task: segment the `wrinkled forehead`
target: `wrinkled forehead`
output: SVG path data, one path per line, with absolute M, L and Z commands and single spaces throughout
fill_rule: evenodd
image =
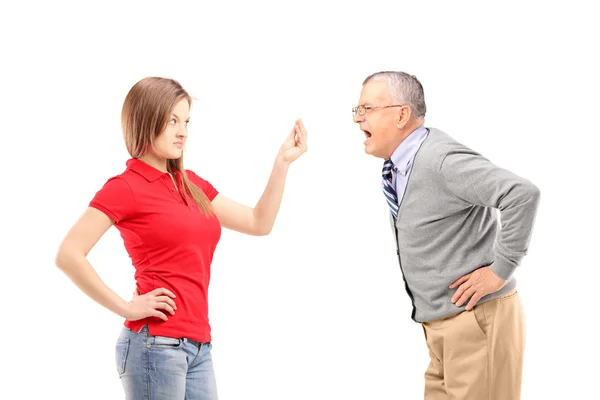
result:
M 359 105 L 376 104 L 387 101 L 391 100 L 391 96 L 390 96 L 387 83 L 384 81 L 369 81 L 362 87 L 359 103 Z

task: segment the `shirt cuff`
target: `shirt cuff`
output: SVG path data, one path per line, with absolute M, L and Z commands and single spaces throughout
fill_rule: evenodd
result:
M 516 270 L 517 266 L 509 262 L 505 259 L 497 255 L 495 261 L 490 267 L 491 271 L 497 276 L 505 280 L 507 280 L 511 277 L 515 270 Z

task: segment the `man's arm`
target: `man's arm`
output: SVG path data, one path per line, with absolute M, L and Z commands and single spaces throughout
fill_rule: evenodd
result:
M 441 164 L 440 170 L 449 189 L 458 197 L 471 204 L 495 208 L 500 211 L 501 229 L 497 239 L 495 260 L 488 269 L 494 274 L 486 274 L 485 270 L 473 275 L 469 274 L 453 283 L 451 288 L 461 285 L 452 300 L 459 306 L 468 298 L 473 296 L 469 305 L 474 304 L 482 297 L 501 288 L 513 273 L 527 252 L 540 198 L 540 190 L 530 181 L 496 165 L 477 153 L 466 149 L 447 154 Z

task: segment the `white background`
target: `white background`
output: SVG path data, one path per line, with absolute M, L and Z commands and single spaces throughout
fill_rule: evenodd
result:
M 127 155 L 120 131 L 120 109 L 128 89 L 147 75 L 173 76 L 195 97 L 185 165 L 207 179 L 226 196 L 253 206 L 264 189 L 276 152 L 298 116 L 303 118 L 309 133 L 309 152 L 292 165 L 276 226 L 270 236 L 253 238 L 225 230 L 215 256 L 210 291 L 210 313 L 214 342 L 213 354 L 220 399 L 421 399 L 428 357 L 421 327 L 410 319 L 410 301 L 404 290 L 379 181 L 381 161 L 363 153 L 364 136 L 352 121 L 351 109 L 358 101 L 362 80 L 372 72 L 391 69 L 412 72 L 423 82 L 428 109 L 426 124 L 443 130 L 498 164 L 537 183 L 543 194 L 529 251 L 516 274 L 529 325 L 523 388 L 523 399 L 596 397 L 599 353 L 597 342 L 598 239 L 597 192 L 598 101 L 597 18 L 585 2 L 503 2 L 493 6 L 483 2 L 380 2 L 356 2 L 194 2 L 48 2 L 4 2 L 0 10 L 2 150 L 3 156 L 1 271 L 2 294 L 0 399 L 123 399 L 114 363 L 114 343 L 123 321 L 87 298 L 53 264 L 59 242 L 107 178 L 123 171 Z M 111 229 L 88 257 L 103 279 L 123 297 L 130 298 L 134 274 L 117 230 Z

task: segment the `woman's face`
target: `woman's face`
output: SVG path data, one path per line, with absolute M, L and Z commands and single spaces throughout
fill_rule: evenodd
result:
M 187 140 L 187 126 L 190 118 L 189 114 L 190 106 L 187 99 L 181 99 L 175 106 L 172 111 L 165 129 L 156 139 L 154 144 L 156 155 L 161 158 L 168 159 L 177 159 L 181 157 Z

